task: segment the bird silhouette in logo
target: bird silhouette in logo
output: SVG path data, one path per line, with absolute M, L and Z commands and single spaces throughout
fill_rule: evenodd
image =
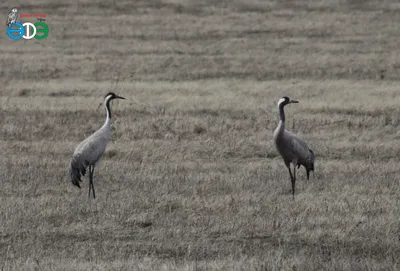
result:
M 9 26 L 17 21 L 18 15 L 18 8 L 15 7 L 14 6 L 8 14 L 7 21 L 6 25 L 9 27 Z

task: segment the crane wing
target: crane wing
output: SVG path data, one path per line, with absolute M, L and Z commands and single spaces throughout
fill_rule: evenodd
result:
M 301 164 L 302 165 L 304 166 L 307 172 L 307 179 L 309 179 L 309 173 L 310 171 L 314 171 L 314 165 L 315 157 L 314 152 L 310 149 L 305 141 L 292 133 L 288 132 L 289 133 L 290 133 L 291 138 L 291 142 L 293 153 L 298 158 L 297 165 L 299 168 Z
M 108 142 L 108 138 L 101 135 L 101 133 L 95 133 L 80 143 L 75 150 L 72 158 L 70 171 L 71 179 L 72 183 L 80 188 L 79 182 L 81 182 L 81 176 L 84 176 L 86 172 L 86 168 L 90 165 L 94 165 L 101 157 L 105 150 L 106 146 Z
M 103 137 L 99 134 L 93 134 L 93 135 L 82 142 L 78 145 L 74 153 L 74 155 L 78 155 L 80 156 L 90 164 L 95 164 L 100 158 L 104 152 L 107 144 L 109 140 L 105 137 Z
M 305 160 L 309 155 L 309 149 L 307 144 L 305 141 L 294 134 L 286 130 L 285 132 L 286 136 L 290 138 L 291 148 L 291 149 L 293 153 L 297 158 L 301 160 L 303 159 Z

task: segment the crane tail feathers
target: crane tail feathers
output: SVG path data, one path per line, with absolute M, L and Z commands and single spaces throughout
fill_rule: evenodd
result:
M 306 166 L 307 180 L 309 180 L 310 171 L 313 171 L 314 173 L 314 167 L 315 157 L 314 153 L 310 148 L 309 150 L 310 154 L 307 160 Z
M 80 188 L 81 188 L 80 183 L 81 181 L 82 183 L 81 176 L 85 176 L 86 172 L 86 170 L 85 166 L 81 163 L 80 164 L 79 159 L 77 159 L 74 157 L 71 162 L 70 173 L 71 180 L 72 184 Z

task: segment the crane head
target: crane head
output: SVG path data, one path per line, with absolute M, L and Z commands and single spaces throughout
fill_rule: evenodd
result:
M 106 94 L 104 98 L 106 102 L 108 99 L 109 101 L 113 99 L 126 99 L 123 97 L 119 96 L 112 92 L 110 92 Z
M 278 102 L 278 107 L 280 106 L 284 106 L 291 103 L 300 103 L 296 100 L 292 100 L 286 96 L 282 97 Z

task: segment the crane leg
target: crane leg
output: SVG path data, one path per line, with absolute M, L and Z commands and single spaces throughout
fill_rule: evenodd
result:
M 287 165 L 291 179 L 292 180 L 293 180 L 293 176 L 290 168 L 290 164 L 288 167 Z
M 93 197 L 95 200 L 95 192 L 93 178 L 94 174 L 94 170 L 95 166 L 93 164 L 92 169 L 92 174 L 91 172 L 92 180 L 92 185 Z
M 288 166 L 287 167 L 290 175 L 292 188 L 292 193 L 294 199 L 295 183 L 295 175 L 292 174 L 290 167 L 290 163 L 286 165 Z M 294 172 L 295 174 L 295 170 L 296 170 L 294 165 Z
M 92 189 L 93 192 L 93 198 L 95 198 L 95 191 L 93 181 L 94 165 L 90 165 L 92 166 L 89 166 L 89 190 L 88 195 L 90 199 L 90 193 Z
M 88 198 L 90 198 L 92 184 L 92 180 L 91 171 L 92 173 L 91 169 L 91 165 L 89 165 L 89 185 Z
M 294 199 L 295 190 L 296 174 L 296 166 L 294 163 L 294 169 L 292 181 L 292 193 Z

